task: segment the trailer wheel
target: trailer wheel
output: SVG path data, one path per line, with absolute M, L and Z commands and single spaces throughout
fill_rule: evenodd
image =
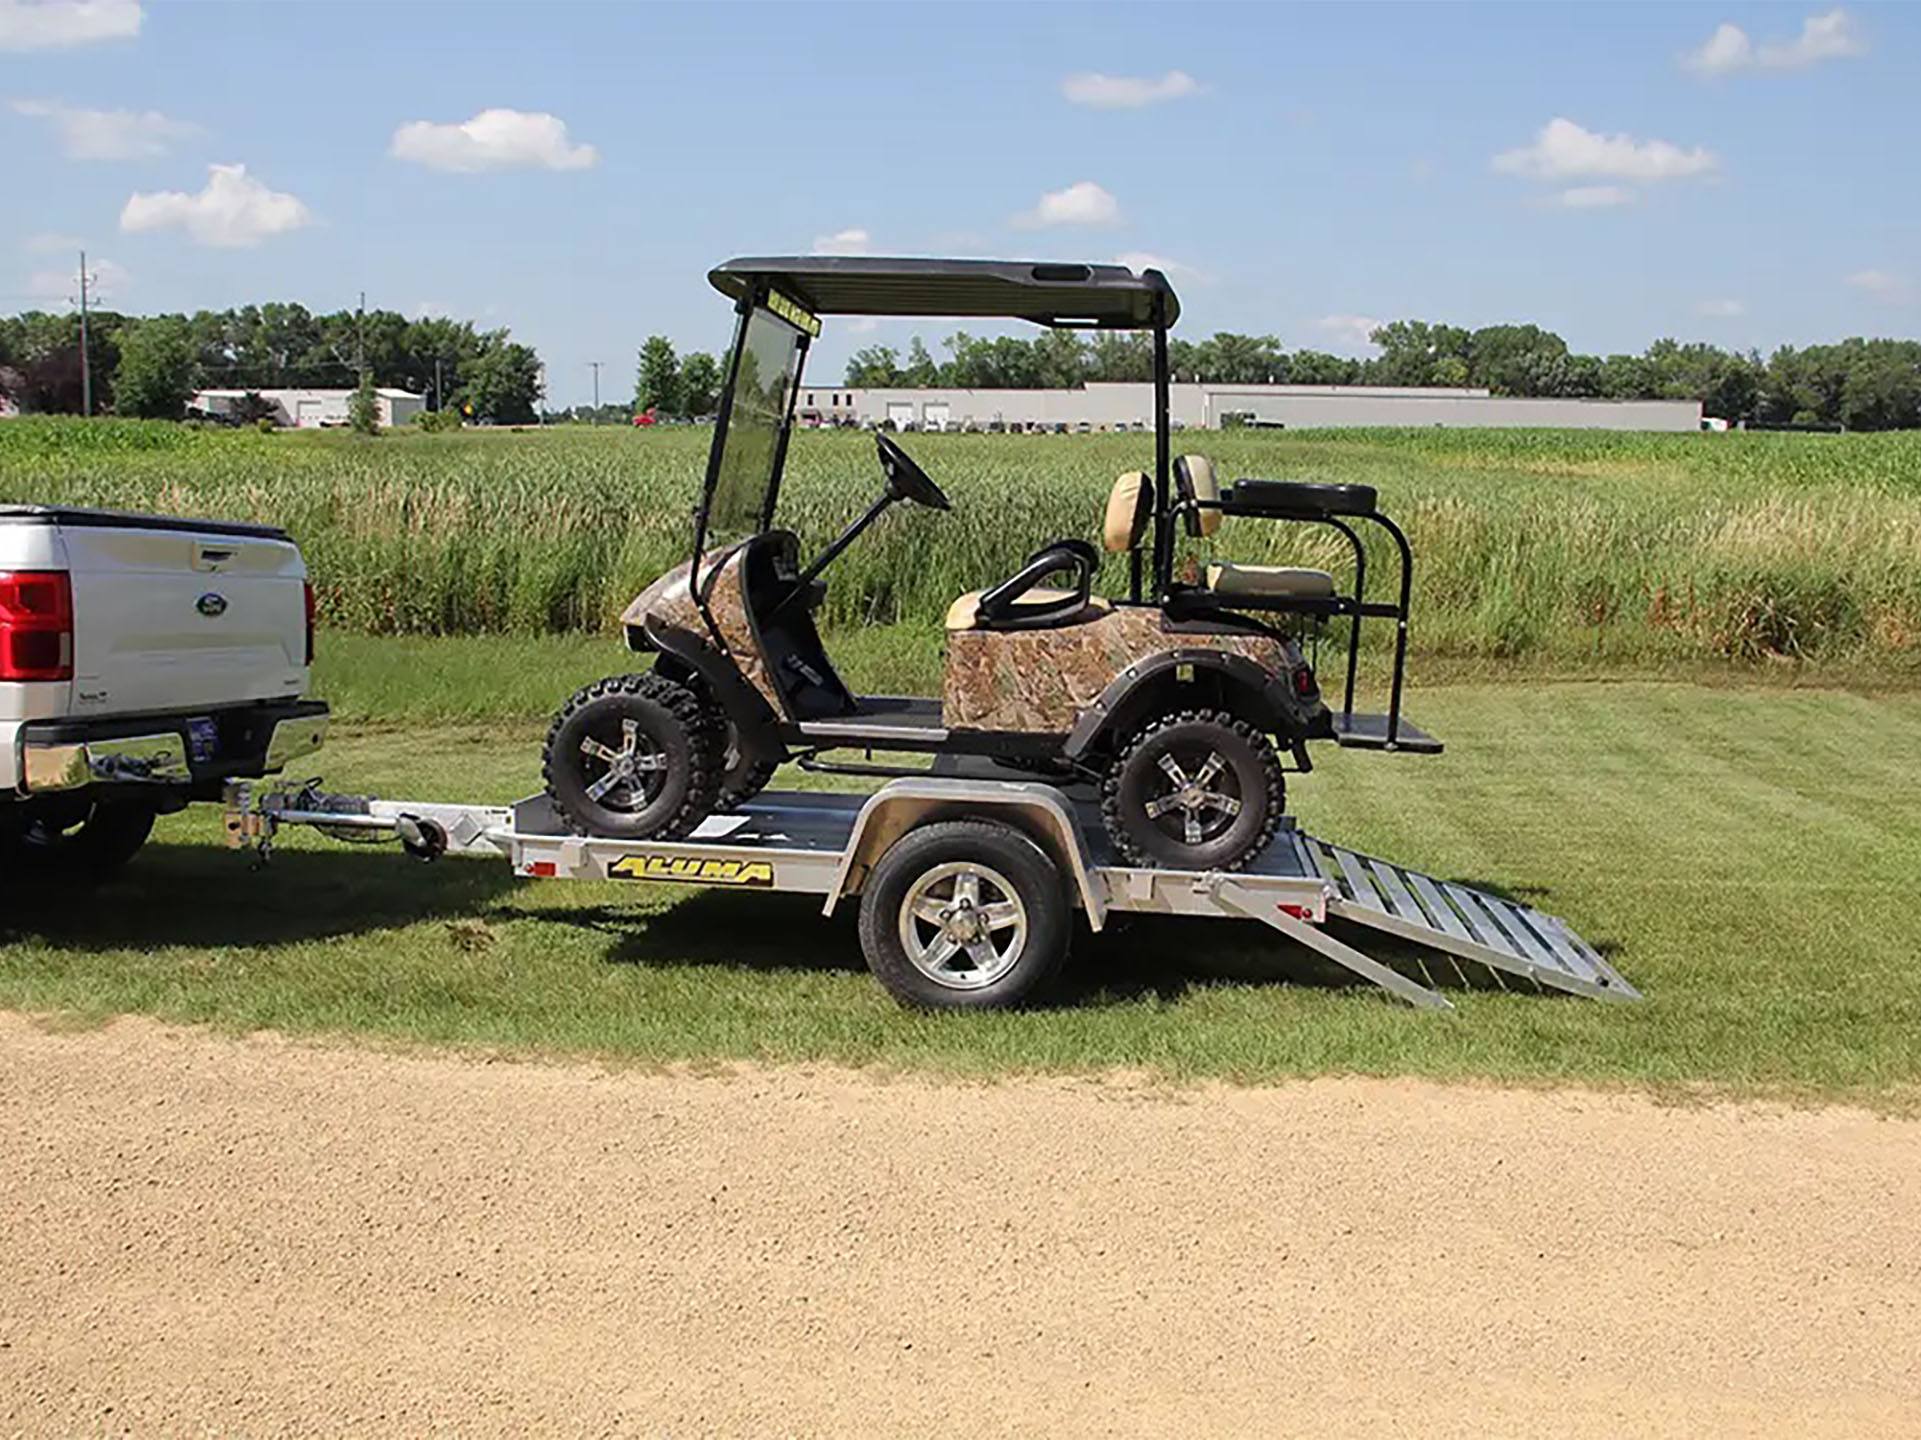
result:
M 1063 878 L 1052 860 L 1033 840 L 1008 825 L 984 821 L 937 822 L 912 831 L 885 852 L 868 877 L 862 893 L 859 927 L 863 951 L 874 976 L 902 1005 L 927 1009 L 988 1009 L 1013 1007 L 1034 996 L 1057 972 L 1065 958 L 1071 929 L 1071 911 Z
M 554 718 L 543 753 L 543 775 L 557 812 L 579 833 L 631 839 L 678 838 L 693 830 L 713 809 L 721 780 L 720 735 L 709 710 L 690 689 L 656 674 L 634 674 L 600 679 L 577 692 Z
M 1116 849 L 1132 864 L 1201 871 L 1239 869 L 1270 843 L 1284 809 L 1284 777 L 1271 742 L 1253 726 L 1224 711 L 1196 710 L 1166 714 L 1148 722 L 1129 740 L 1111 766 L 1103 786 L 1102 817 Z

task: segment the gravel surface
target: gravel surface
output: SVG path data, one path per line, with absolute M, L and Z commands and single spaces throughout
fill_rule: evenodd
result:
M 1640 1098 L 1355 1080 L 1187 1091 L 1063 1080 L 964 1086 L 815 1071 L 653 1074 L 229 1040 L 134 1020 L 71 1034 L 0 1016 L 0 1433 L 321 1433 L 982 1434 L 1921 1434 L 1921 1123 L 1841 1109 L 1667 1108 Z

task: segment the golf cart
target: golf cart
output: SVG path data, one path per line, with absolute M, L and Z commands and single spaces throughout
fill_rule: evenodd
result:
M 604 678 L 579 691 L 555 717 L 543 754 L 548 795 L 560 820 L 581 836 L 673 840 L 752 799 L 784 761 L 871 774 L 925 773 L 829 759 L 836 752 L 932 753 L 939 774 L 1096 789 L 1103 823 L 1122 861 L 1183 871 L 1234 871 L 1267 848 L 1283 818 L 1284 755 L 1306 773 L 1311 743 L 1433 754 L 1441 744 L 1401 716 L 1411 569 L 1409 544 L 1367 486 L 1242 479 L 1223 486 L 1203 456 L 1170 454 L 1168 333 L 1180 306 L 1163 274 L 1110 265 L 807 257 L 729 260 L 709 281 L 736 304 L 737 328 L 687 561 L 642 591 L 621 617 L 629 647 L 658 656 L 650 672 Z M 1154 357 L 1154 468 L 1117 479 L 1096 532 L 1107 552 L 1127 557 L 1127 594 L 1109 598 L 1093 593 L 1102 553 L 1084 536 L 1059 537 L 1037 547 L 1015 573 L 956 599 L 947 614 L 944 691 L 937 699 L 855 695 L 836 672 L 814 623 L 833 561 L 895 504 L 949 511 L 950 498 L 892 434 L 876 431 L 881 490 L 869 509 L 810 559 L 776 518 L 800 372 L 823 315 L 1014 318 L 1052 327 L 1151 331 Z M 1181 540 L 1203 541 L 1231 517 L 1332 527 L 1353 547 L 1353 590 L 1344 593 L 1324 570 L 1213 562 L 1176 574 Z M 1389 708 L 1379 715 L 1354 710 L 1356 649 L 1364 617 L 1392 618 L 1397 626 Z M 1340 619 L 1349 625 L 1343 704 L 1329 707 L 1302 643 Z M 1381 526 L 1399 552 L 1398 598 L 1369 601 L 1361 524 Z

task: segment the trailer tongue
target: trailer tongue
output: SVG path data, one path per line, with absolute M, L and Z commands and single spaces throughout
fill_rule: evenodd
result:
M 231 785 L 227 794 L 227 843 L 266 856 L 283 826 L 308 826 L 342 839 L 394 839 L 419 859 L 454 852 L 503 858 L 525 877 L 667 883 L 819 895 L 826 915 L 845 897 L 861 898 L 863 946 L 879 979 L 909 1004 L 964 1005 L 1022 961 L 1050 974 L 1066 944 L 1046 923 L 1049 903 L 1077 906 L 1095 932 L 1116 912 L 1253 919 L 1416 1007 L 1452 1009 L 1434 975 L 1465 984 L 1474 965 L 1498 978 L 1605 1000 L 1639 1000 L 1639 993 L 1561 920 L 1517 902 L 1354 852 L 1287 826 L 1248 867 L 1232 873 L 1177 871 L 1124 864 L 1109 850 L 1094 801 L 1046 784 L 931 776 L 894 780 L 871 794 L 768 791 L 735 813 L 711 817 L 684 841 L 638 841 L 571 834 L 542 794 L 509 807 L 389 801 L 327 794 L 316 787 Z M 1362 931 L 1391 942 L 1401 967 L 1365 952 Z M 1040 886 L 1021 881 L 1022 855 L 1039 864 Z

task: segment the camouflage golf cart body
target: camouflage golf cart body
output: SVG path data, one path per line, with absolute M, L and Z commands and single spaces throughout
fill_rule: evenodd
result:
M 1243 479 L 1223 488 L 1205 457 L 1171 455 L 1167 337 L 1180 305 L 1163 274 L 1102 265 L 808 257 L 726 262 L 709 279 L 737 308 L 736 334 L 687 561 L 646 588 L 621 616 L 630 648 L 657 656 L 652 673 L 614 677 L 583 689 L 556 718 L 545 757 L 549 789 L 560 812 L 585 833 L 671 837 L 752 796 L 784 761 L 870 773 L 902 773 L 871 762 L 875 753 L 935 753 L 943 766 L 1020 781 L 1038 773 L 1096 788 L 1115 849 L 1133 862 L 1231 870 L 1265 847 L 1282 815 L 1284 755 L 1304 773 L 1312 741 L 1432 753 L 1440 744 L 1400 717 L 1411 559 L 1406 542 L 1368 488 Z M 1151 331 L 1155 364 L 1153 467 L 1120 475 L 1086 536 L 1062 536 L 1041 545 L 1013 575 L 955 599 L 947 614 L 945 674 L 940 697 L 858 696 L 835 671 L 814 622 L 832 561 L 896 503 L 947 511 L 949 497 L 890 434 L 876 432 L 883 490 L 863 515 L 804 564 L 801 539 L 776 520 L 802 365 L 825 314 L 1021 319 L 1047 326 Z M 1216 562 L 1177 577 L 1179 537 L 1207 538 L 1231 515 L 1331 526 L 1352 542 L 1355 585 L 1344 594 L 1324 570 Z M 1393 617 L 1397 629 L 1390 709 L 1382 716 L 1354 711 L 1354 651 L 1364 616 Z M 1338 618 L 1350 625 L 1344 704 L 1330 709 L 1301 642 Z M 1384 526 L 1400 553 L 1398 600 L 1368 601 L 1360 523 Z M 1103 549 L 1126 560 L 1126 594 L 1094 594 Z M 863 763 L 830 758 L 847 750 L 870 752 Z

